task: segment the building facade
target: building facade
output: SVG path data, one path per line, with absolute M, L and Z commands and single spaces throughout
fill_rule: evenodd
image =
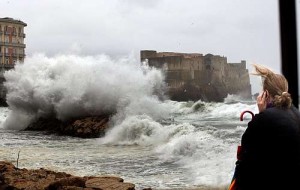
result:
M 163 69 L 166 74 L 166 82 L 168 86 L 168 94 L 170 99 L 178 101 L 198 100 L 200 99 L 204 101 L 216 101 L 218 102 L 223 101 L 228 94 L 235 94 L 246 99 L 251 98 L 251 89 L 249 73 L 246 67 L 246 61 L 243 60 L 239 63 L 227 63 L 227 58 L 223 56 L 208 54 L 204 55 L 197 53 L 188 54 L 186 53 L 162 52 L 158 52 L 151 50 L 143 50 L 141 53 L 141 61 L 147 61 L 150 66 Z
M 19 20 L 17 20 L 7 17 L 3 18 L 0 18 L 0 64 L 3 68 L 3 66 L 9 67 L 13 66 L 16 62 L 23 62 L 25 57 L 25 48 L 26 46 L 24 42 L 25 36 L 24 29 L 27 25 L 27 24 Z

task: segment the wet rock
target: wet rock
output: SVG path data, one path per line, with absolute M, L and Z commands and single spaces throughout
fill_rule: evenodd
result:
M 96 138 L 104 136 L 107 129 L 108 129 L 109 115 L 103 115 L 101 116 L 93 116 L 89 117 L 72 119 L 67 121 L 61 121 L 55 118 L 40 118 L 36 121 L 30 124 L 25 130 L 38 131 L 45 131 L 53 133 L 58 133 L 58 134 L 71 136 L 85 138 Z
M 80 119 L 77 119 L 73 121 L 65 127 L 63 125 L 60 130 L 63 134 L 65 134 L 79 137 L 88 138 L 94 138 L 101 137 L 105 135 L 105 132 L 108 127 L 109 116 L 98 116 L 96 117 L 88 117 Z
M 105 189 L 119 189 L 134 190 L 135 188 L 135 186 L 133 184 L 129 183 L 124 183 L 122 178 L 114 177 L 103 177 L 101 178 L 95 178 L 87 180 L 85 184 L 87 188 Z
M 34 170 L 20 169 L 17 168 L 12 164 L 8 162 L 0 161 L 0 189 L 3 189 L 7 190 L 11 189 L 16 190 L 20 189 L 25 190 L 101 190 L 134 190 L 136 185 L 129 183 L 124 183 L 122 178 L 116 177 L 103 176 L 97 177 L 81 177 L 73 176 L 69 174 L 62 172 L 55 172 L 50 170 L 42 169 L 44 168 Z

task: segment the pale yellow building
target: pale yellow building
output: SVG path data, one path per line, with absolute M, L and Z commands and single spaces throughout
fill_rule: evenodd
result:
M 16 20 L 12 18 L 6 17 L 4 18 L 0 18 L 0 65 L 7 65 L 5 66 L 14 65 L 17 61 L 22 62 L 23 62 L 25 57 L 25 50 L 26 44 L 25 46 L 24 40 L 25 36 L 24 29 L 27 25 L 27 24 L 19 20 Z

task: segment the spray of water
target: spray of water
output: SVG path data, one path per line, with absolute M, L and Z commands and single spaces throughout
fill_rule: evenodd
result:
M 55 117 L 61 120 L 65 120 L 73 117 L 93 115 L 110 114 L 115 114 L 114 120 L 117 121 L 132 114 L 146 114 L 156 119 L 167 116 L 169 111 L 153 92 L 160 92 L 164 87 L 164 76 L 162 72 L 153 68 L 149 68 L 146 64 L 142 64 L 131 56 L 115 60 L 105 55 L 93 56 L 60 55 L 53 57 L 48 57 L 42 54 L 38 54 L 27 58 L 23 64 L 17 64 L 14 69 L 6 72 L 5 74 L 7 93 L 7 102 L 11 110 L 11 112 L 4 124 L 4 128 L 15 129 L 23 129 L 34 119 L 41 117 Z

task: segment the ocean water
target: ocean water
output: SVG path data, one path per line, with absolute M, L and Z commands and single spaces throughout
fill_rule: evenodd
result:
M 240 138 L 245 129 L 250 118 L 246 114 L 243 122 L 239 121 L 239 113 L 245 110 L 257 111 L 254 103 L 232 103 L 176 102 L 168 101 L 174 108 L 173 118 L 159 122 L 146 115 L 140 115 L 127 118 L 119 125 L 114 127 L 104 138 L 96 139 L 84 139 L 52 135 L 47 135 L 41 132 L 34 132 L 10 130 L 4 129 L 0 130 L 0 148 L 1 160 L 7 160 L 16 164 L 17 155 L 20 150 L 19 167 L 34 168 L 45 168 L 63 171 L 79 176 L 108 174 L 120 176 L 129 182 L 135 183 L 137 188 L 152 187 L 157 189 L 194 188 L 201 186 L 223 187 L 230 182 L 233 172 L 237 147 L 240 142 Z M 6 119 L 10 108 L 0 108 L 2 122 Z M 203 106 L 200 111 L 192 108 L 199 104 Z
M 255 101 L 245 101 L 234 95 L 230 95 L 221 103 L 207 103 L 200 100 L 196 102 L 181 102 L 171 101 L 162 95 L 165 87 L 163 72 L 139 63 L 132 58 L 114 60 L 103 55 L 97 57 L 59 56 L 50 58 L 43 55 L 37 55 L 26 59 L 24 64 L 17 65 L 15 69 L 5 73 L 9 108 L 0 107 L 0 150 L 1 160 L 8 160 L 15 164 L 19 154 L 19 160 L 18 164 L 20 168 L 45 168 L 81 176 L 98 175 L 116 175 L 121 177 L 126 181 L 136 184 L 137 189 L 149 187 L 156 189 L 191 189 L 204 186 L 215 187 L 223 187 L 229 184 L 233 173 L 237 147 L 250 119 L 250 115 L 246 113 L 244 122 L 239 120 L 241 112 L 247 110 L 257 113 Z M 110 124 L 111 128 L 103 138 L 93 139 L 85 139 L 47 134 L 43 132 L 36 132 L 22 131 L 32 120 L 42 116 L 54 115 L 61 120 L 72 117 L 88 115 L 96 115 L 102 113 L 113 113 Z

